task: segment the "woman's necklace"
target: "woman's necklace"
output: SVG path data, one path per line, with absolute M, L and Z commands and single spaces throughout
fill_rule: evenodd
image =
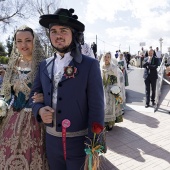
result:
M 25 61 L 24 62 L 24 66 L 27 67 L 29 66 L 30 61 L 32 61 L 32 59 Z
M 28 67 L 29 66 L 31 61 L 32 61 L 32 57 L 30 60 L 22 58 L 24 66 L 24 67 Z

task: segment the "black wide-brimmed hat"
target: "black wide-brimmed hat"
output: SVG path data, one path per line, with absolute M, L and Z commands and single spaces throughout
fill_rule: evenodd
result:
M 67 26 L 72 28 L 78 31 L 82 32 L 86 29 L 85 28 L 84 24 L 77 20 L 78 18 L 78 16 L 77 15 L 73 15 L 74 11 L 74 9 L 72 9 L 72 8 L 68 10 L 68 9 L 59 8 L 58 10 L 57 8 L 57 12 L 56 10 L 54 14 L 52 14 L 44 15 L 40 16 L 40 20 L 39 21 L 40 25 L 41 25 L 46 28 L 49 28 L 49 25 L 53 23 L 56 24 Z

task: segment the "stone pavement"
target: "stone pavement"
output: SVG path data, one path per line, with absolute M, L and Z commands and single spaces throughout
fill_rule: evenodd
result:
M 112 131 L 107 132 L 107 142 L 108 150 L 106 154 L 101 157 L 101 170 L 159 170 L 170 170 L 170 114 L 167 112 L 170 111 L 170 90 L 169 85 L 163 85 L 161 94 L 160 98 L 160 102 L 158 110 L 154 114 L 154 110 L 152 107 L 146 108 L 143 106 L 145 105 L 144 84 L 142 76 L 143 72 L 143 69 L 131 67 L 129 71 L 129 81 L 130 85 L 126 88 L 127 94 L 127 101 L 126 110 L 124 116 L 124 121 L 115 125 Z

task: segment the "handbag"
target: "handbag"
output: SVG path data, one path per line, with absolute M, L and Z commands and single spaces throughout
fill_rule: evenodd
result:
M 4 98 L 0 98 L 0 124 L 5 116 L 6 118 L 8 108 L 8 104 L 5 102 Z

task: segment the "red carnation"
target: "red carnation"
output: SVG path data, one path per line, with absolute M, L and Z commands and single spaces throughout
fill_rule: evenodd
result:
M 104 128 L 102 125 L 96 122 L 95 121 L 92 125 L 92 132 L 98 134 L 102 132 Z

